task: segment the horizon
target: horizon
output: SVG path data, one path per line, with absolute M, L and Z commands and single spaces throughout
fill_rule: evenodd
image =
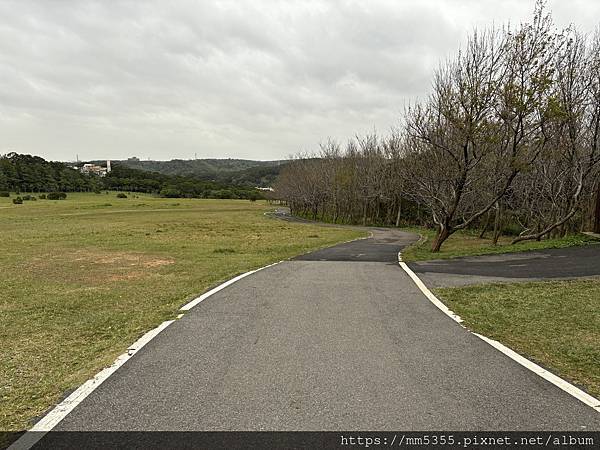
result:
M 225 157 L 190 158 L 190 159 L 179 158 L 163 159 L 143 159 L 138 157 L 138 162 L 157 162 L 186 161 L 229 160 L 261 162 L 279 162 L 289 160 L 287 159 L 253 159 L 247 158 Z M 96 157 L 85 159 L 50 159 L 38 154 L 14 152 L 14 153 L 36 157 L 39 157 L 51 162 L 59 162 L 67 164 L 72 163 L 81 163 L 105 161 L 126 161 L 129 159 L 133 158 L 133 156 L 122 158 L 100 158 Z M 0 158 L 7 156 L 10 152 L 5 153 L 0 153 Z
M 428 94 L 434 69 L 447 57 L 457 52 L 473 28 L 522 22 L 532 16 L 535 0 L 502 2 L 466 0 L 389 1 L 380 0 L 366 4 L 345 1 L 333 2 L 287 3 L 272 1 L 256 6 L 240 2 L 198 4 L 183 0 L 168 5 L 155 1 L 134 4 L 87 1 L 75 2 L 8 1 L 0 3 L 0 63 L 3 82 L 0 86 L 0 155 L 12 152 L 38 155 L 48 160 L 73 161 L 78 153 L 81 160 L 104 159 L 121 160 L 134 153 L 157 161 L 202 159 L 283 160 L 297 152 L 314 150 L 329 137 L 344 143 L 348 138 L 376 131 L 383 134 L 399 123 L 404 106 Z M 599 2 L 582 0 L 566 3 L 554 0 L 546 2 L 560 28 L 573 24 L 586 33 L 598 28 Z

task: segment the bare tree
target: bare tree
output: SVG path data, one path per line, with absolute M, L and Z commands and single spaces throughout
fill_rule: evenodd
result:
M 431 250 L 437 252 L 445 240 L 455 231 L 465 228 L 489 210 L 504 193 L 515 175 L 502 173 L 490 174 L 485 171 L 494 162 L 498 139 L 499 128 L 493 114 L 497 105 L 497 92 L 502 79 L 504 55 L 506 51 L 506 40 L 497 32 L 493 30 L 481 33 L 475 32 L 469 40 L 465 51 L 439 69 L 434 80 L 433 93 L 426 104 L 413 106 L 407 113 L 407 144 L 411 155 L 406 164 L 409 176 L 414 180 L 411 196 L 417 201 L 427 206 L 438 228 L 438 233 Z M 503 183 L 498 183 L 495 174 L 505 179 Z M 494 180 L 487 180 L 491 174 Z M 482 189 L 485 184 L 489 189 Z M 492 189 L 497 184 L 499 189 Z
M 542 130 L 547 144 L 543 154 L 533 165 L 528 175 L 536 179 L 532 185 L 537 192 L 536 203 L 529 208 L 537 214 L 538 229 L 533 232 L 526 229 L 513 243 L 531 239 L 538 239 L 565 225 L 581 208 L 581 202 L 586 193 L 587 181 L 594 171 L 600 161 L 600 152 L 598 148 L 599 112 L 600 105 L 597 89 L 599 64 L 597 42 L 589 47 L 585 37 L 575 31 L 569 30 L 565 37 L 565 41 L 555 54 L 554 60 L 555 68 L 552 83 L 552 93 L 549 97 L 544 111 L 546 127 Z

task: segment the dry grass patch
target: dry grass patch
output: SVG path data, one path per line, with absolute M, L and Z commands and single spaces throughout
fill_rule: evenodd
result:
M 33 256 L 26 266 L 26 271 L 38 277 L 55 280 L 61 278 L 65 281 L 77 282 L 88 284 L 93 288 L 96 284 L 100 285 L 106 281 L 119 281 L 145 278 L 156 273 L 156 269 L 176 263 L 174 259 L 137 252 L 108 251 L 95 248 L 86 248 L 84 249 L 66 249 L 59 254 L 51 253 L 40 256 Z

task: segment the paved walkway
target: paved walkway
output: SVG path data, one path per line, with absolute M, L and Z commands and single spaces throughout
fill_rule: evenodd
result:
M 559 249 L 553 249 L 516 253 L 457 258 L 453 259 L 416 262 L 408 264 L 429 287 L 455 286 L 493 282 L 519 282 L 549 279 L 562 279 L 600 276 L 600 244 L 593 244 L 588 246 Z
M 56 428 L 60 430 L 432 430 L 451 429 L 472 430 L 565 430 L 600 429 L 600 414 L 498 352 L 441 313 L 422 294 L 398 265 L 395 256 L 400 248 L 413 240 L 413 235 L 382 229 L 372 238 L 324 250 L 273 266 L 243 279 L 205 300 L 149 343 L 79 405 Z

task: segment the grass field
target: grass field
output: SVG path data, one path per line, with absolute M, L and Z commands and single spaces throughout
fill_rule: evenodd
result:
M 534 241 L 524 241 L 510 246 L 512 237 L 502 236 L 499 240 L 498 245 L 494 246 L 491 239 L 486 238 L 480 239 L 478 235 L 467 231 L 459 231 L 453 234 L 443 245 L 440 252 L 436 253 L 430 252 L 431 244 L 436 234 L 435 230 L 421 228 L 404 228 L 405 231 L 413 232 L 421 235 L 421 240 L 402 251 L 403 261 L 417 261 L 437 259 L 445 259 L 466 256 L 519 252 L 552 248 L 561 248 L 585 245 L 600 242 L 599 240 L 584 234 L 571 235 L 563 238 Z
M 600 398 L 600 279 L 542 282 L 519 284 L 504 284 L 482 285 L 459 288 L 437 289 L 436 293 L 449 307 L 463 318 L 468 328 L 500 342 L 557 374 L 585 388 L 590 394 Z
M 233 200 L 162 199 L 139 195 L 122 200 L 111 194 L 70 194 L 65 201 L 40 200 L 13 206 L 10 198 L 0 198 L 0 320 L 2 324 L 0 331 L 0 431 L 28 429 L 31 420 L 59 401 L 64 393 L 76 387 L 111 362 L 147 330 L 176 315 L 180 306 L 209 288 L 237 274 L 314 249 L 358 237 L 364 234 L 353 230 L 285 222 L 265 217 L 264 212 L 270 209 L 265 203 Z

